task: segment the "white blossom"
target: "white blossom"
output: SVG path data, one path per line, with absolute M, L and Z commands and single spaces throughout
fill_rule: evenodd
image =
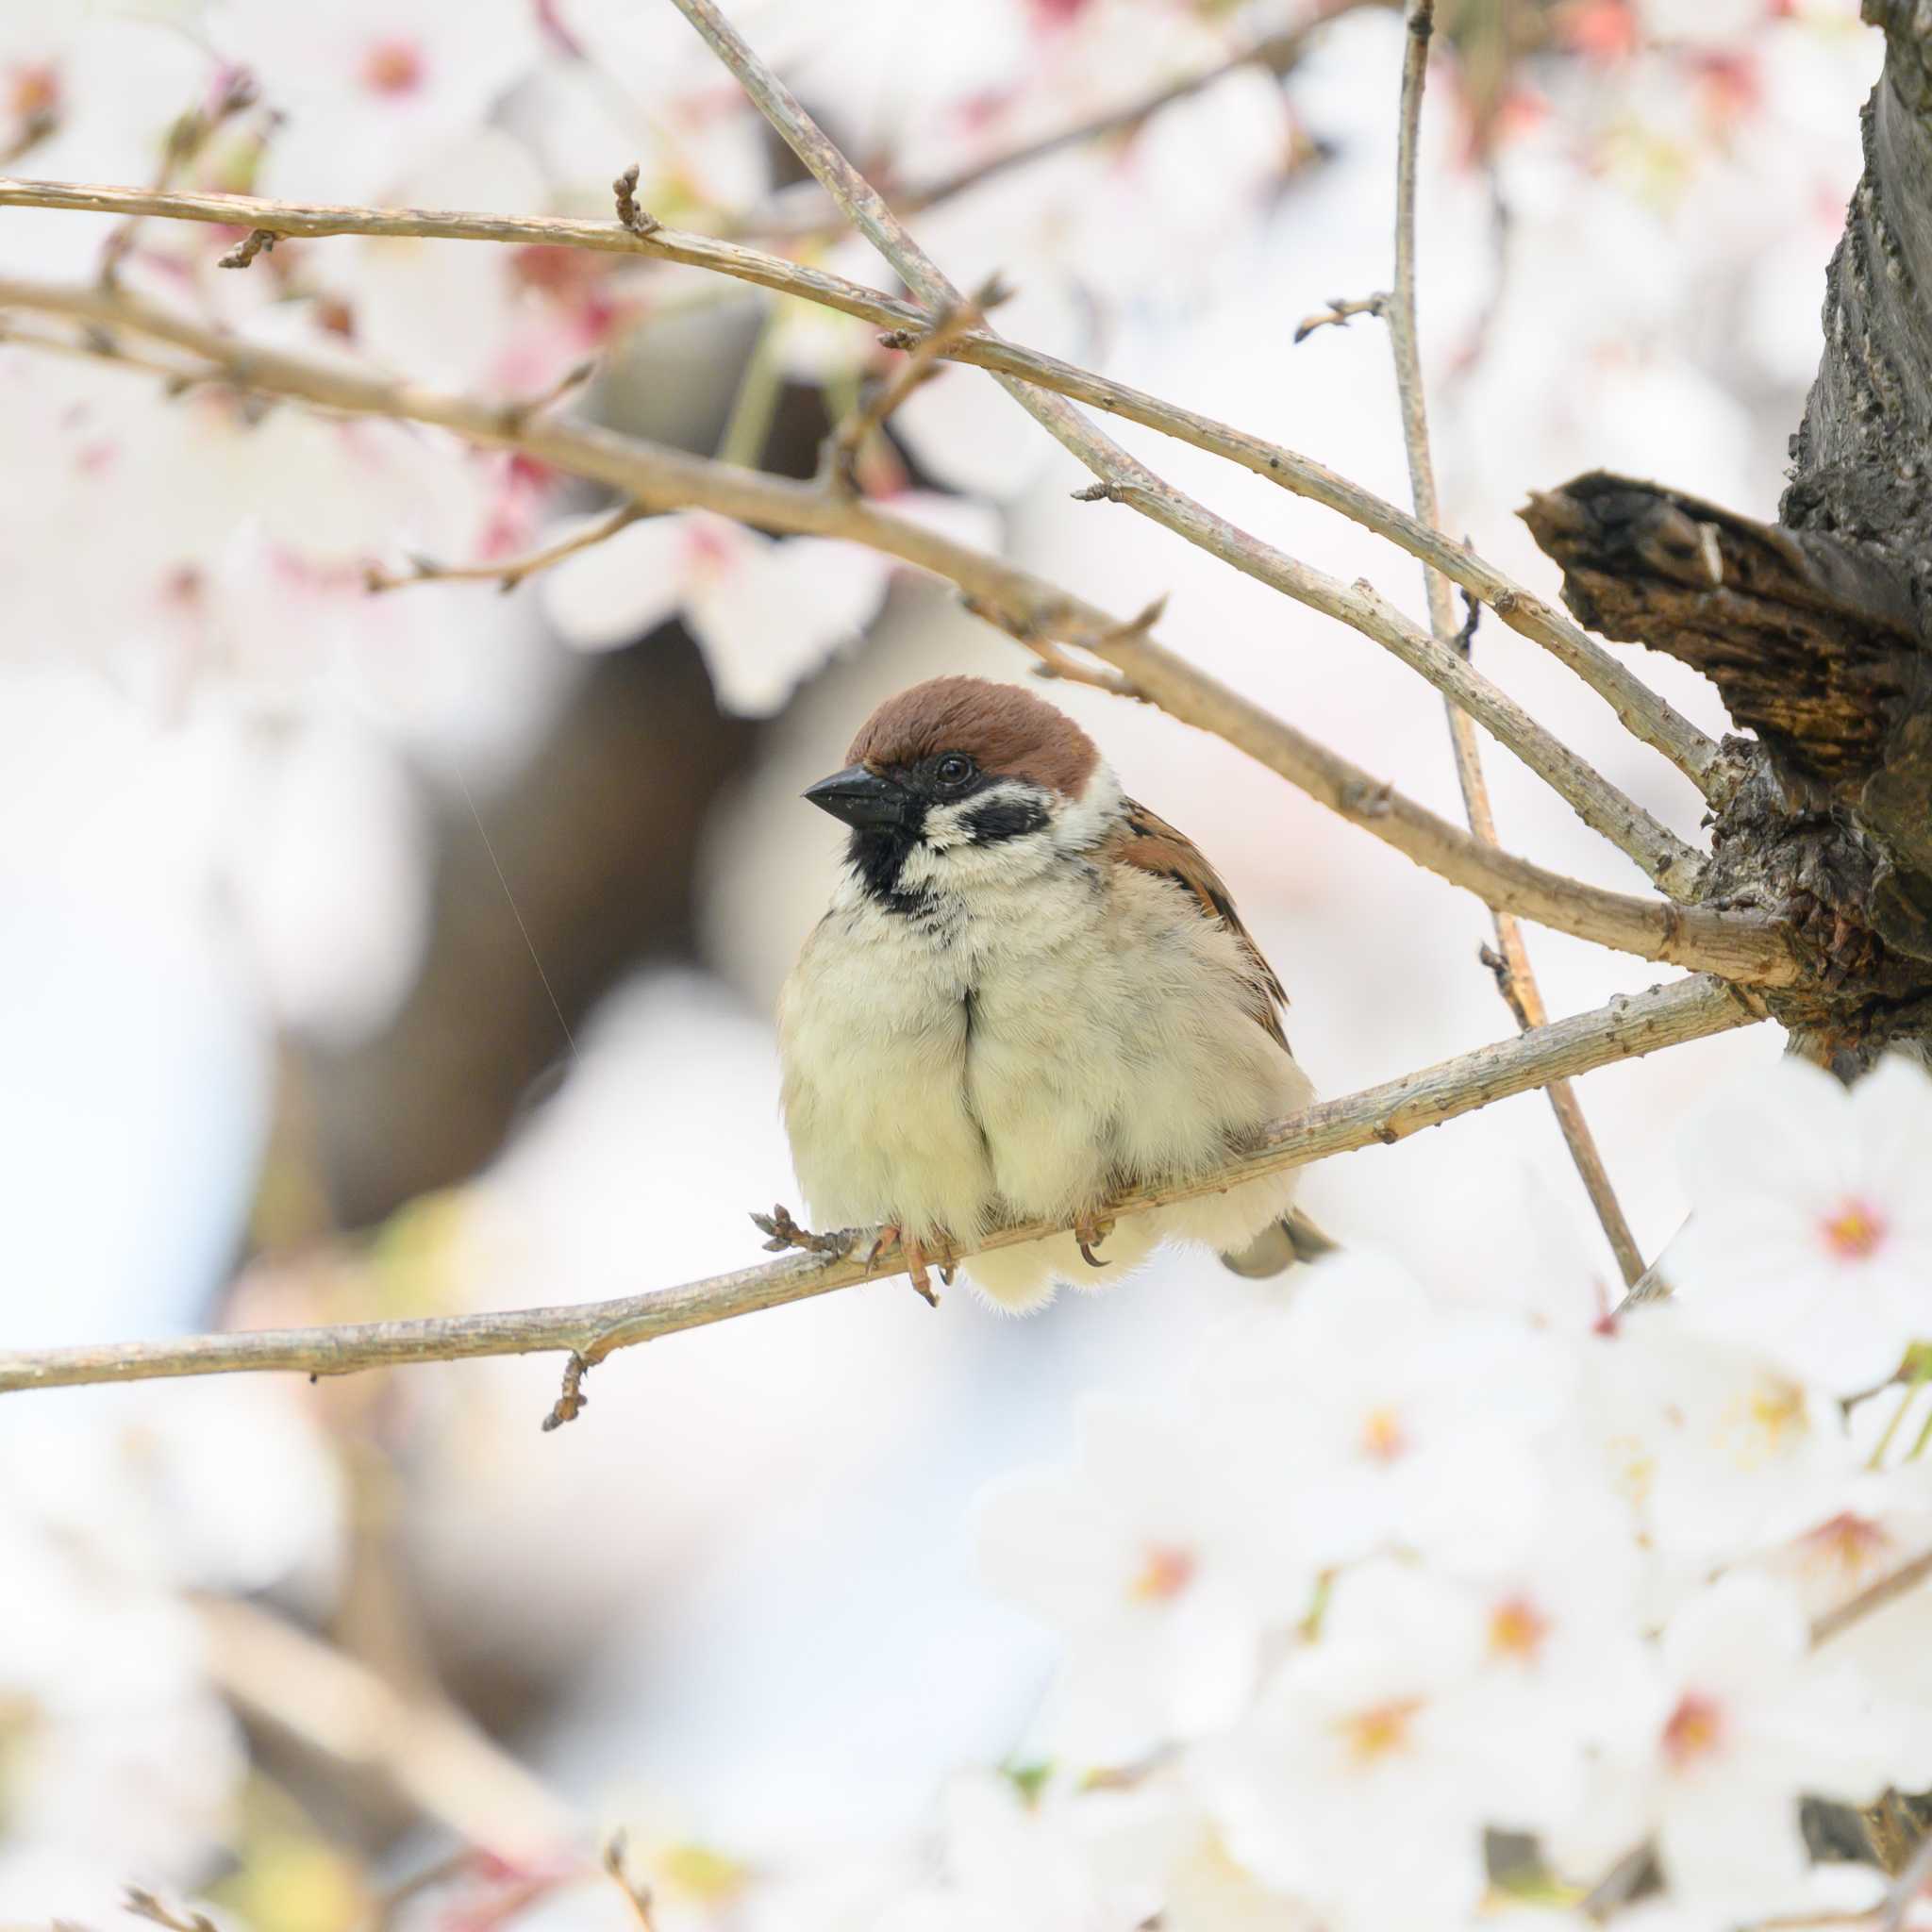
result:
M 634 641 L 667 619 L 682 615 L 699 644 L 723 706 L 746 715 L 766 716 L 779 708 L 796 685 L 846 642 L 880 608 L 891 573 L 890 559 L 850 544 L 806 537 L 776 541 L 703 511 L 648 518 L 570 558 L 544 575 L 544 607 L 568 642 L 597 650 Z
M 1707 1333 L 1746 1343 L 1777 1359 L 1790 1374 L 1839 1394 L 1852 1394 L 1888 1379 L 1912 1341 L 1932 1334 L 1932 1191 L 1924 1179 L 1932 1167 L 1932 1078 L 1902 1059 L 1889 1058 L 1849 1091 L 1820 1069 L 1790 1057 L 1723 1098 L 1687 1131 L 1685 1161 L 1694 1210 L 1689 1224 L 1662 1259 L 1690 1324 Z
M 1803 1888 L 1807 1865 L 1798 1820 L 1800 1796 L 1812 1793 L 1850 1804 L 1869 1803 L 1890 1782 L 1916 1789 L 1932 1775 L 1932 1737 L 1828 1651 L 1812 1655 L 1808 1626 L 1792 1591 L 1764 1576 L 1740 1574 L 1721 1578 L 1686 1601 L 1662 1632 L 1651 1694 L 1630 1702 L 1624 1735 L 1608 1745 L 1598 1764 L 1589 1801 L 1551 1843 L 1570 1870 L 1591 1882 L 1622 1855 L 1653 1835 L 1668 1886 L 1682 1900 L 1738 1912 L 1780 1908 Z
M 982 1569 L 992 1586 L 1063 1631 L 1067 1655 L 1046 1731 L 1049 1742 L 1091 1762 L 1124 1763 L 1174 1739 L 1198 1736 L 1233 1724 L 1253 1693 L 1267 1628 L 1291 1621 L 1307 1605 L 1314 1575 L 1274 1550 L 1233 1464 L 1216 1457 L 1201 1432 L 1158 1413 L 1094 1399 L 1081 1410 L 1076 1461 L 1071 1472 L 1021 1474 L 992 1487 L 980 1501 L 977 1540 Z

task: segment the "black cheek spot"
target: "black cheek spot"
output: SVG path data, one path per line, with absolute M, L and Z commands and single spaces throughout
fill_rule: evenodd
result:
M 1023 799 L 996 799 L 979 807 L 964 816 L 962 824 L 972 842 L 977 846 L 1000 842 L 1041 830 L 1048 824 L 1048 815 L 1044 808 L 1036 802 Z

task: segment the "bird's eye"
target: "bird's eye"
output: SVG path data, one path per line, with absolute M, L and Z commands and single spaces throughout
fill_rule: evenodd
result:
M 973 759 L 964 754 L 956 753 L 946 755 L 939 759 L 935 767 L 935 776 L 940 784 L 949 789 L 958 789 L 969 781 L 974 774 L 975 768 Z

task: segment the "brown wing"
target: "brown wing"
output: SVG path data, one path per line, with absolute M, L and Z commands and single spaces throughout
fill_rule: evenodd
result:
M 1222 879 L 1195 845 L 1179 831 L 1138 802 L 1125 800 L 1126 821 L 1104 849 L 1114 862 L 1131 865 L 1177 884 L 1194 898 L 1204 917 L 1219 921 L 1237 941 L 1251 966 L 1256 993 L 1256 1018 L 1286 1050 L 1290 1049 L 1279 1012 L 1289 1002 L 1279 980 L 1238 916 Z

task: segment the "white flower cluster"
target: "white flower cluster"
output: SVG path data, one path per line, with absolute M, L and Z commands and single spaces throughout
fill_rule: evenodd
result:
M 1693 1221 L 1662 1260 L 1674 1298 L 1569 1331 L 1437 1295 L 1366 1256 L 1333 1257 L 1205 1342 L 1163 1409 L 1091 1401 L 1073 1467 L 1013 1475 L 982 1500 L 978 1543 L 990 1582 L 1063 1634 L 1063 1657 L 1020 1777 L 969 1780 L 952 1794 L 947 1874 L 879 1924 L 1125 1932 L 1158 1919 L 1164 1932 L 1453 1925 L 1518 1890 L 1518 1910 L 1564 1919 L 1625 1860 L 1651 1847 L 1673 1911 L 1699 1926 L 1872 1904 L 1881 1881 L 1870 1869 L 1811 1864 L 1800 1823 L 1806 1797 L 1856 1806 L 1932 1784 L 1932 1589 L 1864 1595 L 1932 1549 L 1932 1484 L 1913 1345 L 1932 1333 L 1932 1082 L 1913 1067 L 1889 1063 L 1852 1092 L 1793 1062 L 1712 1112 L 1693 1137 Z

